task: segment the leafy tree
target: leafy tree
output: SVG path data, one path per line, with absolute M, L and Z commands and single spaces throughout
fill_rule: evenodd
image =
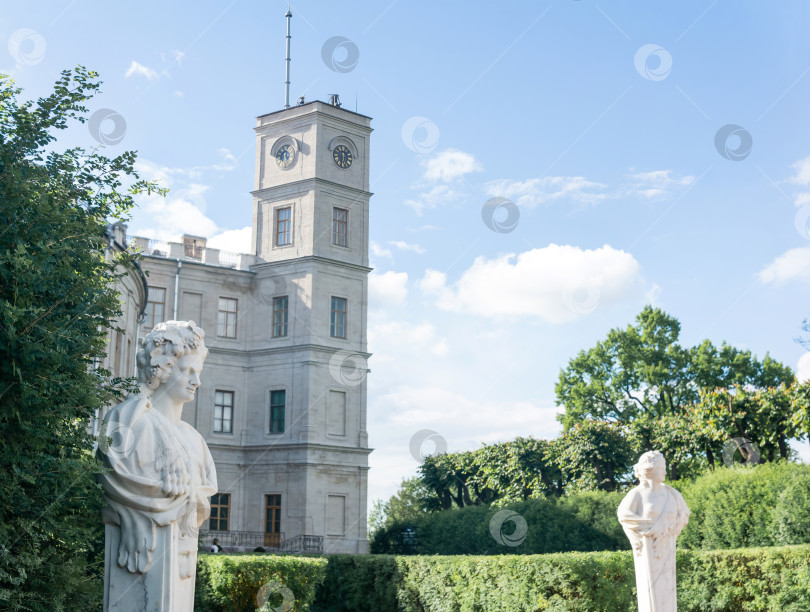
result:
M 518 438 L 510 442 L 487 445 L 473 451 L 445 454 L 427 457 L 420 468 L 420 478 L 425 487 L 435 493 L 438 506 L 442 509 L 475 505 L 487 505 L 494 502 L 503 503 L 533 498 L 557 497 L 562 491 L 562 474 L 553 454 L 551 445 L 548 441 L 531 438 Z
M 796 401 L 797 394 L 794 386 L 780 385 L 780 386 L 753 390 L 738 386 L 728 389 L 703 390 L 701 400 L 694 410 L 694 428 L 722 447 L 724 443 L 734 438 L 749 440 L 758 445 L 761 460 L 773 461 L 778 458 L 788 459 L 790 455 L 788 441 L 797 437 L 799 432 L 794 416 L 798 408 Z M 745 461 L 755 459 L 750 456 L 753 451 L 747 444 L 742 444 L 739 449 Z
M 431 490 L 427 488 L 419 477 L 403 479 L 396 494 L 386 502 L 375 500 L 369 519 L 369 532 L 372 534 L 395 523 L 408 523 L 429 512 L 440 509 L 438 501 Z
M 717 347 L 707 340 L 694 347 L 684 348 L 678 342 L 681 327 L 679 321 L 660 309 L 646 306 L 637 317 L 635 325 L 611 330 L 605 339 L 589 350 L 580 352 L 561 372 L 556 386 L 557 404 L 566 407 L 560 419 L 567 431 L 577 424 L 590 420 L 622 423 L 635 454 L 657 448 L 667 456 L 672 480 L 695 472 L 702 464 L 714 465 L 722 445 L 718 446 L 715 432 L 707 430 L 699 420 L 703 413 L 694 410 L 706 393 L 719 388 L 748 388 L 761 389 L 791 386 L 796 378 L 790 368 L 766 356 L 761 361 L 751 353 L 725 344 Z M 791 436 L 783 426 L 784 417 L 764 422 L 763 427 L 755 431 L 764 439 L 773 440 L 777 447 Z
M 114 401 L 124 382 L 118 379 L 101 385 L 110 375 L 96 366 L 105 353 L 105 331 L 120 313 L 119 298 L 113 287 L 117 266 L 127 267 L 133 256 L 125 254 L 113 262 L 105 258 L 105 229 L 110 219 L 121 218 L 132 206 L 134 193 L 155 191 L 155 186 L 139 180 L 133 169 L 135 154 L 130 151 L 112 159 L 76 147 L 61 153 L 52 150 L 56 131 L 66 128 L 71 120 L 85 122 L 85 102 L 100 88 L 96 73 L 80 67 L 62 73 L 51 94 L 35 102 L 18 100 L 21 92 L 6 75 L 0 75 L 0 471 L 0 600 L 7 610 L 99 610 L 102 532 L 99 514 L 101 494 L 94 477 L 100 468 L 91 452 L 90 422 L 96 410 Z M 133 183 L 129 190 L 121 187 L 125 176 Z
M 567 491 L 597 490 L 615 491 L 626 478 L 631 468 L 634 457 L 629 443 L 620 425 L 603 421 L 588 420 L 575 424 L 554 441 L 556 453 L 555 460 L 562 473 Z

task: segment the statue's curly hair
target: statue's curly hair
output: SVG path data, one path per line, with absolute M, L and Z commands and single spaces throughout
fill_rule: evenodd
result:
M 665 458 L 661 452 L 656 450 L 643 453 L 634 467 L 634 473 L 637 478 L 641 479 L 643 475 L 650 474 L 659 463 L 666 466 Z
M 204 331 L 196 325 L 194 321 L 166 321 L 156 325 L 146 337 L 140 340 L 137 356 L 138 380 L 150 390 L 155 390 L 161 384 L 167 380 L 176 361 L 186 354 L 195 351 L 200 351 L 205 356 L 209 352 L 204 343 Z

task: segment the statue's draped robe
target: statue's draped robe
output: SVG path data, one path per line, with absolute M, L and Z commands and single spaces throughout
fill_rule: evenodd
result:
M 676 577 L 676 539 L 687 523 L 690 512 L 680 492 L 665 484 L 661 484 L 662 489 L 665 493 L 664 502 L 653 507 L 642 508 L 642 502 L 640 492 L 641 486 L 636 487 L 628 493 L 618 508 L 618 518 L 632 546 L 638 595 L 639 612 L 677 612 Z M 648 529 L 652 520 L 653 535 L 645 536 L 639 531 Z
M 210 515 L 209 498 L 217 492 L 216 474 L 213 459 L 202 437 L 194 428 L 182 421 L 173 423 L 152 407 L 147 397 L 138 394 L 112 408 L 105 418 L 101 435 L 112 439 L 108 446 L 100 442 L 99 455 L 111 471 L 100 476 L 107 505 L 102 512 L 105 524 L 120 526 L 121 532 L 117 565 L 142 574 L 149 568 L 155 545 L 155 528 L 177 523 L 179 536 L 186 544 L 180 546 L 179 579 L 194 577 L 198 528 Z M 166 472 L 175 472 L 179 467 L 185 494 L 173 496 L 163 491 Z

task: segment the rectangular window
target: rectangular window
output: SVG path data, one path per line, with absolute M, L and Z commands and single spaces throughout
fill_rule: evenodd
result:
M 237 299 L 219 297 L 218 325 L 218 336 L 232 338 L 236 338 L 237 313 L 238 303 Z
M 219 433 L 232 433 L 233 429 L 233 420 L 234 392 L 215 390 L 214 420 L 214 432 Z
M 264 546 L 278 547 L 280 543 L 281 494 L 270 494 L 266 496 L 265 523 L 265 537 Z
M 331 337 L 346 338 L 346 315 L 347 299 L 336 297 L 331 297 L 331 304 L 330 333 Z
M 284 432 L 285 422 L 286 390 L 275 390 L 270 392 L 270 429 L 269 433 L 279 434 Z
M 276 245 L 279 246 L 291 244 L 291 207 L 276 209 L 275 214 L 275 227 Z
M 148 292 L 148 298 L 147 307 L 145 313 L 145 325 L 150 328 L 159 323 L 164 321 L 164 315 L 166 295 L 166 290 L 162 288 L 149 287 Z
M 211 512 L 209 522 L 209 531 L 229 531 L 229 526 L 230 494 L 226 493 L 217 493 L 211 497 Z
M 273 337 L 282 337 L 287 336 L 288 318 L 288 296 L 282 296 L 273 298 Z
M 332 243 L 339 246 L 347 247 L 348 215 L 348 210 L 343 208 L 333 207 L 333 214 L 332 237 Z

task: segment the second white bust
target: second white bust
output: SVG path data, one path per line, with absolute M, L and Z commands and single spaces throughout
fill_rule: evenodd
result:
M 105 417 L 99 437 L 99 454 L 109 471 L 100 477 L 106 503 L 102 517 L 106 526 L 105 571 L 105 610 L 158 610 L 174 612 L 192 611 L 199 527 L 210 515 L 210 497 L 218 491 L 213 459 L 203 438 L 193 427 L 181 420 L 183 404 L 192 400 L 199 385 L 204 360 L 208 352 L 204 344 L 204 332 L 192 322 L 168 321 L 157 325 L 146 337 L 137 356 L 141 392 L 112 408 Z
M 664 457 L 660 451 L 651 451 L 643 454 L 635 467 L 635 473 L 640 483 L 628 492 L 618 508 L 618 518 L 633 548 L 639 612 L 675 612 L 677 608 L 676 567 L 676 538 L 687 524 L 690 512 L 680 492 L 665 484 L 666 466 Z

